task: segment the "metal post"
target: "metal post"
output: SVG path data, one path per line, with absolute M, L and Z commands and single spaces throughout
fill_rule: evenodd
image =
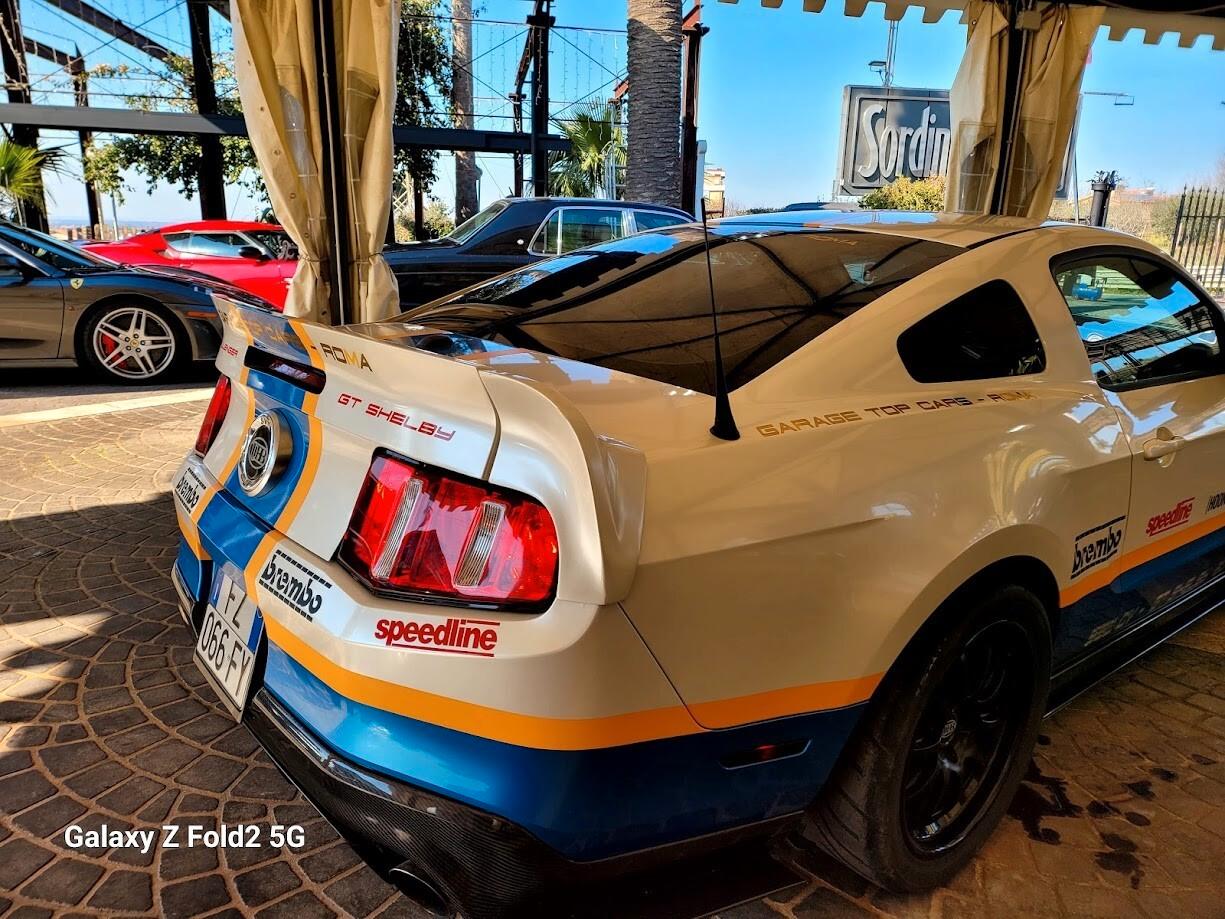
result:
M 88 77 L 79 47 L 74 47 L 74 56 L 68 67 L 74 86 L 74 96 L 76 104 L 81 107 L 89 107 L 88 84 Z M 102 222 L 100 200 L 96 187 L 87 178 L 84 183 L 90 227 L 89 236 L 93 238 L 100 233 L 100 226 Z M 92 138 L 92 132 L 82 129 L 78 133 L 83 165 L 87 157 Z
M 1020 112 L 1020 86 L 1029 49 L 1029 33 L 1020 27 L 1019 20 L 1032 6 L 1032 0 L 1008 0 L 1006 12 L 1008 23 L 1007 55 L 1002 116 L 1000 120 L 1001 134 L 999 138 L 997 167 L 992 195 L 990 214 L 1005 215 L 1015 139 L 1019 130 Z
M 513 195 L 520 198 L 523 194 L 524 172 L 523 153 L 517 150 L 513 155 Z M 517 134 L 523 131 L 522 104 L 525 97 L 521 92 L 510 93 L 509 98 L 512 104 L 512 129 Z
M 9 102 L 30 104 L 32 100 L 29 85 L 29 75 L 25 58 L 25 46 L 20 17 L 19 0 L 0 0 L 0 56 L 2 60 Z M 22 211 L 26 223 L 33 229 L 47 231 L 48 225 L 44 198 L 41 187 L 35 201 L 25 202 Z M 13 124 L 10 131 L 13 142 L 37 150 L 39 136 L 38 129 L 31 126 Z
M 426 230 L 424 218 L 424 197 L 422 183 L 414 177 L 413 184 L 414 239 L 418 241 L 425 239 Z
M 555 18 L 549 14 L 550 3 L 546 0 L 543 13 L 530 15 L 527 22 L 532 26 L 533 50 L 533 67 L 531 95 L 531 153 L 533 194 L 542 197 L 548 195 L 548 153 L 541 141 L 549 131 L 549 66 L 548 59 L 549 29 L 555 24 Z
M 188 0 L 187 6 L 192 60 L 192 92 L 198 113 L 206 115 L 217 115 L 217 103 L 214 79 L 214 63 L 209 25 L 209 5 L 206 0 Z M 220 138 L 214 135 L 199 135 L 198 140 L 201 150 L 198 178 L 201 218 L 206 219 L 225 219 L 227 215 L 224 180 L 222 148 Z
M 1117 185 L 1117 174 L 1114 170 L 1108 173 L 1098 171 L 1091 186 L 1093 194 L 1089 222 L 1091 226 L 1104 227 L 1107 221 L 1110 195 Z
M 1177 258 L 1177 247 L 1183 216 L 1185 204 L 1187 200 L 1187 186 L 1184 185 L 1177 209 L 1170 245 L 1170 252 L 1171 256 Z
M 682 22 L 682 37 L 685 59 L 682 91 L 681 188 L 681 208 L 692 214 L 698 214 L 698 181 L 697 169 L 698 151 L 697 120 L 700 74 L 700 54 L 701 38 L 710 31 L 698 19 L 701 9 L 699 1 Z
M 324 195 L 324 206 L 331 250 L 324 262 L 329 288 L 328 305 L 320 308 L 320 319 L 324 324 L 341 325 L 351 321 L 354 285 L 352 276 L 353 261 L 349 228 L 348 171 L 343 129 L 340 76 L 336 71 L 336 24 L 334 20 L 334 4 L 328 0 L 315 0 L 316 26 L 315 50 L 319 92 L 321 137 L 321 173 Z

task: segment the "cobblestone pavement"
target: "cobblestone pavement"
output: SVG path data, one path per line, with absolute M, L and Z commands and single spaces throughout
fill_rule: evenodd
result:
M 174 516 L 167 490 L 174 469 L 195 436 L 200 404 L 166 406 L 10 428 L 0 437 L 0 915 L 27 918 L 50 915 L 279 916 L 413 916 L 421 913 L 368 870 L 263 756 L 245 729 L 231 723 L 191 662 L 189 633 L 180 623 L 167 573 L 177 544 Z M 1066 916 L 1225 917 L 1225 616 L 1216 616 L 1104 683 L 1048 721 L 1028 781 L 986 850 L 944 891 L 908 898 L 885 895 L 803 846 L 782 842 L 780 852 L 806 879 L 799 887 L 720 913 L 721 919 L 835 916 Z M 306 843 L 298 849 L 225 847 L 73 850 L 65 842 L 64 829 L 239 824 L 302 824 Z

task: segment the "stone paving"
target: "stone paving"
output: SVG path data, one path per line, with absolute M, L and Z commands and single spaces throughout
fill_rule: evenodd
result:
M 174 515 L 167 491 L 174 468 L 194 438 L 201 405 L 188 403 L 9 428 L 0 439 L 0 915 L 15 917 L 131 915 L 194 916 L 421 916 L 421 912 L 372 873 L 269 763 L 245 729 L 230 722 L 191 662 L 190 637 L 179 619 L 167 573 L 177 545 Z M 1225 917 L 1225 617 L 1217 615 L 1080 698 L 1047 723 L 1027 782 L 987 849 L 946 889 L 912 898 L 884 895 L 803 845 L 780 842 L 779 851 L 807 880 L 781 894 L 721 912 L 721 919 L 835 916 L 1063 916 Z M 253 823 L 265 830 L 258 847 L 72 849 L 64 830 Z M 267 844 L 268 825 L 302 825 L 304 845 L 293 849 Z

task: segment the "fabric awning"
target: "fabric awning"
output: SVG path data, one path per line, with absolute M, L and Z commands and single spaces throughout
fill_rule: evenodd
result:
M 316 0 L 231 0 L 238 83 L 249 134 L 276 216 L 298 246 L 301 260 L 286 301 L 285 314 L 327 323 L 337 321 L 330 311 L 326 261 L 332 254 L 324 171 L 324 103 L 316 54 Z M 346 186 L 338 200 L 346 201 L 353 260 L 343 275 L 351 280 L 348 301 L 354 306 L 346 321 L 375 321 L 398 311 L 395 278 L 380 254 L 389 215 L 392 171 L 392 113 L 394 108 L 396 40 L 399 17 L 399 0 L 331 0 L 335 25 L 335 73 L 339 75 L 339 101 L 343 128 Z
M 1153 0 L 1149 3 L 1134 2 L 1129 5 L 1127 0 L 1113 0 L 1108 3 L 1084 3 L 1099 6 L 1104 10 L 1101 24 L 1109 29 L 1108 40 L 1120 41 L 1136 30 L 1143 32 L 1145 44 L 1156 44 L 1167 34 L 1177 34 L 1179 46 L 1190 47 L 1203 35 L 1211 36 L 1213 49 L 1225 51 L 1225 18 L 1220 10 L 1211 10 L 1206 14 L 1179 11 L 1176 4 Z M 787 0 L 787 7 L 800 5 L 804 11 L 814 13 L 841 8 L 845 16 L 859 18 L 872 7 L 880 9 L 886 20 L 899 20 L 912 8 L 922 10 L 922 21 L 929 23 L 939 22 L 948 12 L 956 11 L 964 22 L 968 22 L 967 7 L 975 0 L 845 0 L 840 4 L 835 0 Z M 784 7 L 784 0 L 759 0 L 760 6 L 771 9 Z M 1183 0 L 1184 4 L 1190 11 L 1209 4 Z M 737 4 L 742 0 L 719 0 L 724 3 Z
M 1027 25 L 1029 49 L 1019 81 L 1019 111 L 1005 194 L 998 212 L 1010 216 L 1040 218 L 1047 215 L 1064 166 L 1064 156 L 1075 121 L 1081 82 L 1089 49 L 1102 18 L 1102 7 L 1049 5 L 1034 13 Z M 1009 33 L 1007 22 L 999 7 L 985 0 L 976 0 L 966 8 L 971 18 L 967 47 L 950 94 L 952 135 L 946 208 L 957 213 L 990 213 L 1001 156 L 999 148 L 1004 131 L 1006 79 Z

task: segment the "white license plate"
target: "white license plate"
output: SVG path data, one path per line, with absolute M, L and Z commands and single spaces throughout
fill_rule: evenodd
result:
M 221 695 L 222 700 L 236 717 L 240 718 L 247 699 L 263 629 L 263 618 L 254 601 L 248 597 L 234 574 L 222 569 L 214 579 L 209 601 L 195 647 L 195 661 Z

